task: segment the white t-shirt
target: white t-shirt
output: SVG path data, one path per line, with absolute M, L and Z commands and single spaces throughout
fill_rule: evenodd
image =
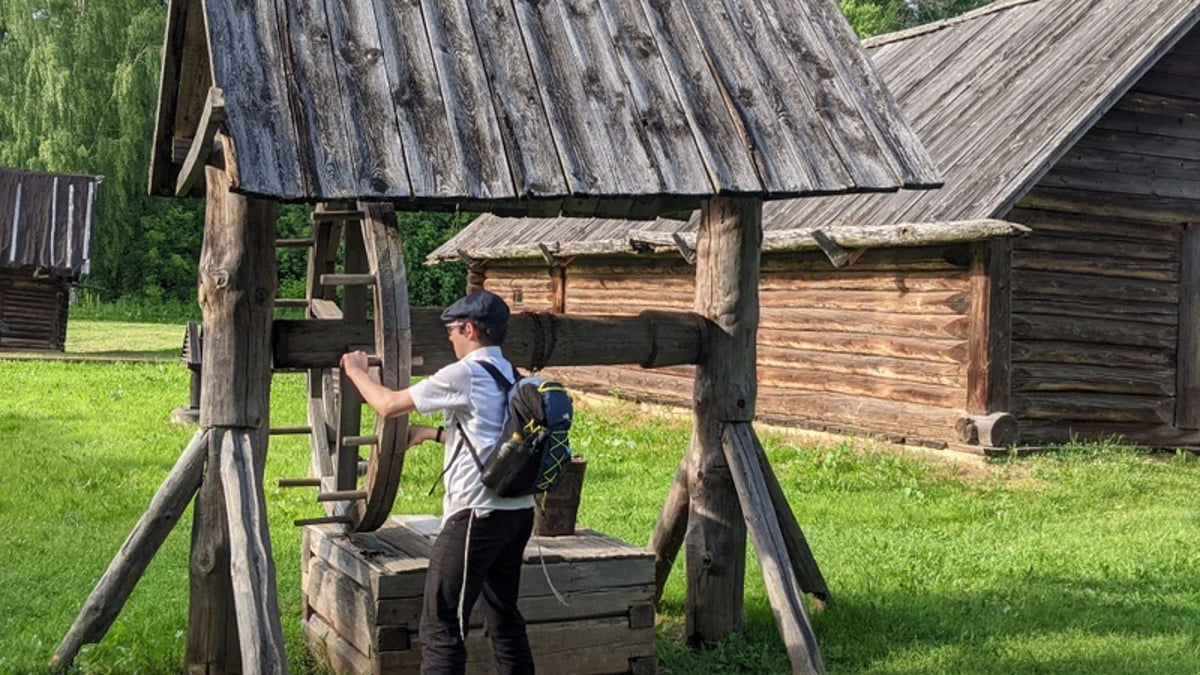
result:
M 486 461 L 501 434 L 507 403 L 506 396 L 494 379 L 483 367 L 472 362 L 485 360 L 495 365 L 501 373 L 512 379 L 516 374 L 498 346 L 478 348 L 409 389 L 417 411 L 424 413 L 443 411 L 445 428 L 443 522 L 455 513 L 468 508 L 487 510 L 512 510 L 534 507 L 534 497 L 501 498 L 482 483 L 479 468 L 465 443 L 458 453 L 460 425 L 479 453 L 481 461 Z

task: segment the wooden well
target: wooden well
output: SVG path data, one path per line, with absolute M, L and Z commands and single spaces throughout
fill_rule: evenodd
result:
M 311 649 L 335 673 L 403 673 L 419 671 L 421 654 L 418 626 L 429 553 L 441 523 L 436 516 L 393 516 L 376 532 L 345 535 L 329 524 L 305 527 L 302 548 L 304 632 Z M 651 673 L 655 671 L 654 553 L 592 530 L 580 528 L 572 536 L 532 537 L 527 547 L 519 599 L 536 665 L 540 671 L 552 673 Z M 468 673 L 494 673 L 494 660 L 477 608 L 470 621 L 467 641 Z M 557 600 L 547 578 L 567 604 Z

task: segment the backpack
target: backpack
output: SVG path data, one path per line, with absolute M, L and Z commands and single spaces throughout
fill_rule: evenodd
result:
M 573 405 L 569 395 L 559 382 L 540 377 L 521 377 L 518 372 L 516 382 L 511 382 L 491 363 L 479 361 L 506 395 L 506 414 L 501 439 L 485 463 L 460 426 L 460 436 L 469 448 L 480 470 L 483 483 L 500 497 L 510 498 L 550 491 L 559 483 L 571 459 L 571 451 L 568 434 L 573 416 Z

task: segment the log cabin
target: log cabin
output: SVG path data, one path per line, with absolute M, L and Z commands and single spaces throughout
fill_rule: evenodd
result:
M 871 60 L 946 178 L 942 190 L 818 197 L 769 203 L 764 206 L 758 418 L 816 429 L 874 434 L 897 441 L 972 451 L 1116 436 L 1151 447 L 1200 447 L 1200 30 L 1197 0 L 1010 0 L 997 2 L 963 16 L 865 41 Z M 466 258 L 474 275 L 519 306 L 570 313 L 635 312 L 649 308 L 686 309 L 693 303 L 692 260 L 697 218 L 640 223 L 592 219 L 506 219 L 487 214 L 430 255 L 430 262 Z M 573 369 L 562 378 L 587 389 L 688 406 L 690 367 L 651 370 L 611 366 Z
M 71 285 L 88 271 L 91 253 L 92 219 L 97 189 L 102 178 L 92 176 L 22 171 L 0 167 L 0 351 L 63 351 L 65 345 Z

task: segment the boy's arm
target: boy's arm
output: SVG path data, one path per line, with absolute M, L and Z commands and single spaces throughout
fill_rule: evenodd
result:
M 415 404 L 408 390 L 392 390 L 372 380 L 369 374 L 367 355 L 360 350 L 342 355 L 341 368 L 354 384 L 363 398 L 377 413 L 386 417 L 392 417 L 406 414 L 415 410 Z

